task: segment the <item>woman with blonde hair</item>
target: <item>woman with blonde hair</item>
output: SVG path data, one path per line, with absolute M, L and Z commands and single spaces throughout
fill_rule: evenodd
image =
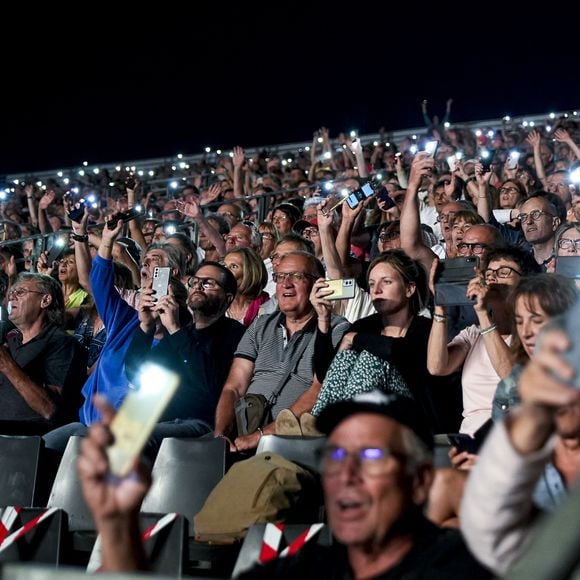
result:
M 268 281 L 268 274 L 263 261 L 256 251 L 249 248 L 240 247 L 227 252 L 222 262 L 234 275 L 237 285 L 237 293 L 225 315 L 237 320 L 246 326 L 250 325 L 257 315 L 261 305 L 269 299 L 269 295 L 263 291 Z

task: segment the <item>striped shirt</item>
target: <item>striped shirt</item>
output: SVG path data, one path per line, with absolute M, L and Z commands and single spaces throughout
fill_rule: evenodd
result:
M 285 323 L 285 315 L 280 311 L 256 319 L 243 336 L 234 356 L 246 359 L 254 363 L 253 375 L 247 393 L 262 394 L 268 398 L 276 389 L 286 370 L 287 363 L 305 340 L 309 342 L 300 359 L 292 370 L 288 379 L 280 394 L 272 412 L 275 418 L 281 409 L 290 407 L 311 386 L 314 375 L 314 348 L 317 320 L 316 315 L 300 330 L 296 332 L 288 339 Z M 335 349 L 350 325 L 345 318 L 332 315 L 331 322 L 332 343 Z

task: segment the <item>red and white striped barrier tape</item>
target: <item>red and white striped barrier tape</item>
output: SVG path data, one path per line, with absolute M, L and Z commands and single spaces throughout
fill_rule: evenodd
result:
M 157 522 L 151 526 L 143 532 L 142 537 L 143 541 L 147 540 L 158 533 L 164 528 L 168 526 L 171 523 L 178 517 L 178 513 L 169 513 L 164 516 Z
M 0 520 L 0 543 L 7 537 L 17 517 L 21 510 L 21 508 L 17 506 L 7 506 L 2 512 L 2 516 Z
M 269 562 L 277 557 L 285 557 L 294 555 L 310 540 L 317 535 L 324 526 L 323 523 L 314 524 L 305 529 L 296 539 L 280 552 L 279 549 L 285 526 L 284 524 L 274 524 L 268 523 L 266 525 L 258 562 L 263 563 Z
M 11 534 L 4 538 L 4 539 L 0 544 L 0 554 L 15 542 L 41 523 L 53 515 L 57 510 L 57 508 L 50 508 L 35 517 Z

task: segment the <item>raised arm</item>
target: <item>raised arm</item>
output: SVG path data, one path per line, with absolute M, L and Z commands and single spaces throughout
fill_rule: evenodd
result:
M 41 233 L 44 234 L 49 233 L 54 231 L 52 226 L 48 218 L 46 211 L 49 206 L 55 201 L 56 195 L 53 190 L 47 190 L 40 200 L 38 206 L 38 227 Z
M 543 187 L 547 187 L 546 175 L 543 163 L 541 157 L 541 137 L 539 131 L 533 130 L 527 135 L 526 140 L 533 148 L 534 162 L 536 174 L 542 183 Z
M 83 216 L 79 222 L 73 222 L 73 233 L 70 238 L 74 241 L 75 260 L 80 284 L 88 293 L 92 294 L 90 282 L 91 258 L 88 242 L 87 226 L 89 215 L 85 207 Z
M 204 233 L 215 247 L 220 256 L 225 256 L 225 242 L 223 238 L 216 229 L 212 227 L 210 223 L 206 219 L 201 211 L 200 206 L 197 200 L 191 200 L 190 202 L 186 202 L 183 200 L 177 200 L 176 205 L 178 211 L 191 218 L 196 222 L 200 231 L 204 232 Z
M 242 177 L 243 175 L 243 167 L 245 160 L 245 152 L 243 148 L 236 145 L 233 149 L 233 183 L 234 197 L 238 198 L 242 198 L 244 194 L 243 181 Z
M 576 160 L 580 159 L 580 148 L 574 141 L 567 130 L 561 128 L 554 131 L 554 138 L 559 142 L 567 144 L 572 152 L 575 154 Z
M 29 213 L 30 222 L 34 227 L 38 227 L 38 218 L 36 204 L 34 194 L 34 186 L 31 184 L 27 184 L 24 189 L 27 201 L 27 205 Z
M 477 203 L 477 209 L 478 213 L 487 224 L 491 217 L 492 211 L 489 187 L 489 183 L 492 173 L 491 171 L 484 173 L 482 164 L 478 162 L 475 165 L 475 173 L 478 190 Z
M 325 213 L 325 208 L 328 204 L 328 200 L 324 199 L 317 207 L 317 220 L 319 228 L 323 256 L 327 274 L 329 279 L 335 279 L 342 278 L 343 274 L 343 264 L 338 253 L 334 232 L 332 225 L 333 221 L 333 212 Z
M 419 261 L 428 273 L 430 271 L 435 255 L 423 242 L 420 224 L 420 218 L 418 200 L 418 192 L 423 176 L 430 174 L 434 166 L 434 160 L 426 152 L 421 152 L 416 155 L 412 162 L 408 186 L 406 191 L 403 205 L 401 211 L 400 225 L 401 233 L 401 247 L 410 257 Z

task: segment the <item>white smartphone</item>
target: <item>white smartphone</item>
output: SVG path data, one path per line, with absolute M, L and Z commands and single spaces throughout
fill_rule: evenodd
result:
M 152 287 L 155 292 L 155 299 L 159 299 L 160 297 L 168 294 L 168 290 L 171 270 L 171 268 L 167 267 L 155 267 L 154 270 Z
M 110 466 L 110 470 L 115 476 L 124 477 L 129 473 L 151 434 L 156 424 L 178 388 L 180 379 L 176 373 L 153 363 L 147 363 L 142 366 L 137 385 L 130 389 L 111 424 L 111 430 L 114 436 L 114 444 L 107 449 Z

